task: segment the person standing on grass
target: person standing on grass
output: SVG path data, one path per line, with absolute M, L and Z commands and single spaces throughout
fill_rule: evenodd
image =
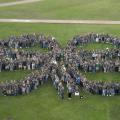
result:
M 0 58 L 0 73 L 2 70 L 2 60 Z
M 55 80 L 53 84 L 54 84 L 56 90 L 58 90 L 59 84 L 60 83 L 59 78 L 56 74 L 55 76 Z
M 60 95 L 60 91 L 63 85 L 61 81 L 59 81 L 57 91 L 58 89 L 58 95 Z
M 70 84 L 68 87 L 68 99 L 70 100 L 72 96 L 72 88 Z
M 63 101 L 64 98 L 64 88 L 63 84 L 60 88 L 60 96 Z

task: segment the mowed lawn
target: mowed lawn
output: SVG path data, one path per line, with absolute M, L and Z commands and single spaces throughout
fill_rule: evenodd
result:
M 115 72 L 111 73 L 105 73 L 99 72 L 101 73 L 82 73 L 85 74 L 88 80 L 94 81 L 98 81 L 111 82 L 109 81 L 116 82 L 120 82 L 120 73 Z
M 0 0 L 0 3 L 12 2 L 18 1 L 20 0 Z
M 81 91 L 81 95 L 83 95 L 85 99 L 80 100 L 79 98 L 75 97 L 73 97 L 71 101 L 67 100 L 67 95 L 65 95 L 65 100 L 60 100 L 57 95 L 57 92 L 52 85 L 50 81 L 49 83 L 39 87 L 39 89 L 34 91 L 28 95 L 25 96 L 9 97 L 0 96 L 0 120 L 6 120 L 10 119 L 17 120 L 68 120 L 66 119 L 73 120 L 120 120 L 120 113 L 119 115 L 120 107 L 120 96 L 110 97 L 104 97 L 97 95 L 93 95 L 84 91 Z M 56 37 L 60 44 L 64 47 L 66 47 L 66 44 L 71 40 L 74 35 L 81 34 L 85 34 L 90 32 L 103 33 L 108 33 L 114 35 L 120 36 L 119 33 L 120 29 L 120 25 L 82 25 L 74 24 L 76 25 L 56 24 L 12 24 L 8 23 L 8 24 L 0 23 L 0 37 L 1 39 L 6 38 L 11 35 L 19 35 L 25 33 L 35 33 L 33 32 L 40 33 L 44 33 L 47 35 L 52 35 Z M 14 80 L 18 80 L 23 79 L 26 75 L 30 73 L 32 71 L 17 71 L 13 72 L 6 72 L 0 73 L 0 82 L 3 81 L 14 79 Z M 104 73 L 93 74 L 89 73 L 87 77 L 92 80 L 114 81 L 115 80 L 120 81 L 120 74 L 114 73 L 108 73 L 104 74 Z M 89 46 L 87 46 L 87 49 L 92 48 Z M 101 45 L 101 49 L 103 48 Z
M 57 92 L 54 88 L 50 82 L 47 84 L 42 86 L 37 90 L 34 91 L 28 95 L 24 96 L 10 97 L 6 97 L 0 96 L 0 120 L 10 120 L 8 119 L 15 120 L 65 120 L 69 119 L 70 120 L 120 120 L 120 96 L 110 97 L 104 97 L 96 95 L 92 95 L 83 91 L 80 92 L 85 98 L 82 100 L 76 97 L 72 98 L 72 100 L 67 100 L 67 95 L 65 95 L 65 100 L 63 101 L 58 98 Z M 0 7 L 0 18 L 20 18 L 43 19 L 92 19 L 113 20 L 120 20 L 120 15 L 119 17 L 120 9 L 120 1 L 118 0 L 59 0 L 61 1 L 55 0 L 44 0 L 41 2 L 39 2 L 19 5 L 6 7 Z M 47 35 L 51 35 L 55 36 L 57 40 L 58 40 L 62 47 L 66 47 L 66 44 L 71 40 L 74 35 L 81 34 L 85 34 L 90 32 L 103 33 L 107 33 L 118 36 L 120 37 L 119 30 L 120 32 L 120 25 L 81 25 L 77 24 L 73 25 L 65 24 L 26 24 L 14 23 L 16 24 L 10 23 L 0 23 L 0 39 L 6 38 L 11 35 L 19 35 L 25 33 L 44 33 Z M 120 81 L 120 73 L 98 73 L 96 74 L 90 73 L 86 76 L 91 80 L 116 81 Z M 16 71 L 14 72 L 6 72 L 0 73 L 0 81 L 13 80 L 18 80 L 22 79 L 32 71 Z M 108 47 L 113 47 L 108 45 L 103 46 L 101 45 L 95 45 L 86 46 L 86 49 L 101 49 Z M 0 0 L 0 3 L 5 2 L 11 2 L 16 0 Z M 38 46 L 33 50 L 40 50 Z
M 85 98 L 81 100 L 77 97 L 72 98 L 72 100 L 67 100 L 67 96 L 65 96 L 65 100 L 60 100 L 57 95 L 57 91 L 53 88 L 51 83 L 44 85 L 37 90 L 32 92 L 31 94 L 25 96 L 11 97 L 0 97 L 0 120 L 8 120 L 9 117 L 12 120 L 68 120 L 66 119 L 73 120 L 119 120 L 120 118 L 119 109 L 120 111 L 120 103 L 119 105 L 120 98 L 119 96 L 113 97 L 103 97 L 86 93 L 81 93 Z
M 66 47 L 67 43 L 74 37 L 72 36 L 78 35 L 82 35 L 87 34 L 92 32 L 99 33 L 106 33 L 110 34 L 114 36 L 120 37 L 120 25 L 89 25 L 73 24 L 39 24 L 23 23 L 0 23 L 0 39 L 7 38 L 12 35 L 19 35 L 29 33 L 43 33 L 47 35 L 51 35 L 55 37 L 61 45 L 62 47 Z
M 1 7 L 0 10 L 0 18 L 21 18 L 42 19 L 91 19 L 113 20 L 120 20 L 120 14 L 119 16 L 120 10 L 120 1 L 118 0 L 43 0 L 43 1 L 32 3 L 25 4 L 13 6 L 5 7 Z
M 0 84 L 2 81 L 7 82 L 13 80 L 21 80 L 25 78 L 25 77 L 31 73 L 31 70 L 18 70 L 16 71 L 11 71 L 13 72 L 9 71 L 6 71 L 0 72 Z
M 111 49 L 116 48 L 117 47 L 112 45 L 112 44 L 98 43 L 91 43 L 81 46 L 76 47 L 79 49 L 92 50 L 101 50 L 102 47 L 102 50 Z

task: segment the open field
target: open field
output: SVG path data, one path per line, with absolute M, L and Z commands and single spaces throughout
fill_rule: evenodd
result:
M 110 44 L 98 43 L 90 43 L 92 44 L 88 44 L 84 46 L 78 46 L 78 49 L 93 50 L 102 50 L 100 49 L 105 50 L 107 49 L 105 48 L 107 48 L 111 49 L 116 48 L 116 47 Z
M 0 4 L 0 7 L 5 7 L 14 6 L 18 5 L 31 3 L 40 1 L 42 0 L 21 0 L 17 1 L 13 1 L 11 2 L 9 1 L 10 2 L 5 2 Z
M 57 92 L 54 88 L 51 82 L 48 83 L 40 87 L 28 95 L 23 95 L 14 97 L 0 96 L 0 120 L 120 120 L 120 96 L 109 97 L 105 97 L 97 95 L 93 95 L 82 90 L 81 89 L 81 93 L 85 98 L 81 100 L 77 97 L 73 97 L 72 100 L 68 100 L 66 95 L 63 101 L 58 98 Z M 90 20 L 88 19 L 95 20 L 120 20 L 120 0 L 59 0 L 44 0 L 39 2 L 19 5 L 4 7 L 0 7 L 0 19 L 5 19 L 9 18 L 14 19 L 48 19 L 79 20 Z M 116 36 L 120 37 L 120 25 L 108 25 L 72 24 L 53 24 L 31 23 L 0 23 L 0 40 L 5 39 L 12 35 L 18 35 L 28 33 L 44 33 L 47 35 L 53 35 L 57 40 L 60 43 L 61 47 L 66 47 L 67 43 L 71 40 L 73 36 L 82 34 L 86 34 L 91 32 L 100 33 L 107 33 Z M 86 75 L 88 79 L 92 80 L 111 81 L 120 81 L 120 73 L 96 73 L 98 74 L 91 73 L 87 73 Z M 23 79 L 23 78 L 32 71 L 24 71 L 18 70 L 20 71 L 6 72 L 0 72 L 0 82 L 8 80 L 8 81 L 13 80 L 19 80 Z M 106 47 L 112 48 L 115 46 L 99 44 L 91 44 L 84 47 L 88 50 L 97 49 L 106 49 Z M 41 52 L 46 52 L 46 50 L 41 50 L 38 45 L 37 47 L 29 49 L 34 50 Z M 16 0 L 0 0 L 0 3 L 7 2 L 18 1 Z
M 67 44 L 69 40 L 71 40 L 73 36 L 80 34 L 83 34 L 81 35 L 92 32 L 99 33 L 106 33 L 114 35 L 112 36 L 116 36 L 120 37 L 119 30 L 120 32 L 120 25 L 87 25 L 73 24 L 69 25 L 69 24 L 38 24 L 22 23 L 23 24 L 19 23 L 0 23 L 0 38 L 3 39 L 1 38 L 6 38 L 11 35 L 18 35 L 26 33 L 35 33 L 33 32 L 40 33 L 45 33 L 47 35 L 53 35 L 59 42 L 63 47 L 66 47 L 66 43 Z
M 30 94 L 25 96 L 11 97 L 0 97 L 0 107 L 1 105 L 0 114 L 1 114 L 0 117 L 1 120 L 7 120 L 7 118 L 13 118 L 13 120 L 52 120 L 67 120 L 65 119 L 74 120 L 114 120 L 119 120 L 120 118 L 119 110 L 120 108 L 120 103 L 119 105 L 120 98 L 119 96 L 113 97 L 103 97 L 95 95 L 94 96 L 87 93 L 80 93 L 87 96 L 86 97 L 86 98 L 82 100 L 81 100 L 78 98 L 74 98 L 70 101 L 65 98 L 66 99 L 62 101 L 58 99 L 57 92 L 52 86 L 52 84 L 48 84 L 41 87 L 36 91 L 35 91 Z
M 28 70 L 24 71 L 26 70 L 22 71 L 24 70 L 17 70 L 19 71 L 8 72 L 10 71 L 6 72 L 7 71 L 0 73 L 0 84 L 2 81 L 6 82 L 7 81 L 16 80 L 20 80 L 25 78 L 31 71 L 26 71 Z
M 120 73 L 119 73 L 113 72 L 115 73 L 84 73 L 89 80 L 100 81 L 108 82 L 111 81 L 115 82 L 115 81 L 119 82 L 120 80 Z
M 12 2 L 18 1 L 16 0 L 0 0 L 0 3 Z
M 83 0 L 62 0 L 58 1 L 54 0 L 45 0 L 36 3 L 32 3 L 19 5 L 8 7 L 1 7 L 0 10 L 0 18 L 25 18 L 38 19 L 36 18 L 43 19 L 86 19 L 103 20 L 119 20 L 120 18 L 119 14 L 120 12 L 120 1 L 118 0 Z
M 96 95 L 92 95 L 88 93 L 84 92 L 81 92 L 82 95 L 87 97 L 85 99 L 81 100 L 78 98 L 74 98 L 70 101 L 68 101 L 66 97 L 64 101 L 59 100 L 57 95 L 57 91 L 53 88 L 51 83 L 48 83 L 48 84 L 41 87 L 38 90 L 34 91 L 28 95 L 24 96 L 12 97 L 0 97 L 0 120 L 7 120 L 7 118 L 13 118 L 13 120 L 46 120 L 64 120 L 68 119 L 73 120 L 106 120 L 119 120 L 120 118 L 119 109 L 120 111 L 120 96 L 110 97 L 104 97 Z M 23 33 L 31 33 L 35 32 L 39 33 L 42 32 L 48 35 L 54 35 L 57 39 L 61 45 L 65 47 L 67 43 L 74 35 L 79 34 L 83 34 L 91 32 L 101 33 L 105 32 L 111 34 L 119 36 L 120 26 L 118 25 L 81 25 L 77 24 L 73 25 L 63 24 L 62 25 L 56 24 L 34 24 L 8 23 L 3 23 L 1 24 L 0 25 L 0 38 L 6 38 L 11 35 L 19 35 Z M 91 73 L 87 75 L 89 79 L 106 81 L 111 80 L 120 81 L 120 74 L 115 73 L 106 73 L 108 74 L 100 73 L 95 75 L 96 74 L 91 74 Z M 17 80 L 23 78 L 26 74 L 30 73 L 28 71 L 24 72 L 25 71 L 18 71 L 14 72 L 8 72 L 0 73 L 0 76 L 1 80 L 8 80 L 15 79 Z M 102 46 L 101 49 L 103 48 Z M 99 79 L 94 79 L 97 78 Z

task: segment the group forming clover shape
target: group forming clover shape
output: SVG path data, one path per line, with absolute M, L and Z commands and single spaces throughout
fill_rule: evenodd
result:
M 84 74 L 84 72 L 95 72 L 93 73 L 100 72 L 120 72 L 120 39 L 107 34 L 98 34 L 92 33 L 84 35 L 80 35 L 76 36 L 68 43 L 66 48 L 62 48 L 53 36 L 46 36 L 43 34 L 38 34 L 32 33 L 34 34 L 27 34 L 19 36 L 12 36 L 5 40 L 0 40 L 0 72 L 6 71 L 27 70 L 33 71 L 23 79 L 18 81 L 14 80 L 9 81 L 5 82 L 4 81 L 0 83 L 0 94 L 6 96 L 15 96 L 29 93 L 33 90 L 37 89 L 41 85 L 45 83 L 50 80 L 52 81 L 55 88 L 60 92 L 63 88 L 63 84 L 67 86 L 68 90 L 74 92 L 79 87 L 86 91 L 88 91 L 93 94 L 99 94 L 105 96 L 111 96 L 120 94 L 120 82 L 116 82 L 110 81 L 112 82 L 94 81 L 88 80 Z M 84 50 L 84 46 L 90 43 L 100 43 L 111 44 L 115 47 L 112 49 L 107 48 L 104 50 Z M 27 51 L 31 48 L 37 46 L 49 52 L 42 52 L 35 50 Z M 80 49 L 77 47 L 80 46 Z

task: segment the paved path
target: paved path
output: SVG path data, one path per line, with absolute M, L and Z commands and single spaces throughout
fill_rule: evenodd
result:
M 119 25 L 120 23 L 120 21 L 116 21 L 104 20 L 48 20 L 34 19 L 0 19 L 1 24 L 2 22 L 5 23 L 48 23 L 52 24 L 50 23 L 55 24 L 105 24 L 108 25 L 106 24 L 111 25 L 109 24 L 114 25 L 112 24 Z
M 12 2 L 0 3 L 0 7 L 11 6 L 22 4 L 35 2 L 44 1 L 42 0 L 22 0 L 20 1 Z

